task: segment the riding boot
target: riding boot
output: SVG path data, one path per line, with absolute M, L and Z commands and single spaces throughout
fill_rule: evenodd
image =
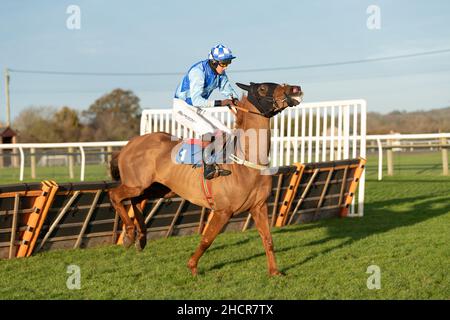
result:
M 219 149 L 216 153 L 214 148 L 215 146 L 213 142 L 214 142 L 214 135 L 211 140 L 211 144 L 210 144 L 204 148 L 202 153 L 203 155 L 203 160 L 204 178 L 208 180 L 212 179 L 219 176 L 227 176 L 231 174 L 231 171 L 225 169 L 221 169 L 215 162 L 213 155 L 218 153 L 223 149 Z M 224 147 L 223 145 L 222 148 Z
M 204 162 L 204 178 L 208 180 L 210 180 L 219 176 L 227 176 L 231 174 L 231 172 L 230 170 L 222 169 L 216 163 L 210 164 L 206 164 L 208 163 Z

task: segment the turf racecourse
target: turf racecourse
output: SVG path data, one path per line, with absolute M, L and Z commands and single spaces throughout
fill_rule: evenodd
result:
M 450 278 L 449 274 L 450 256 L 450 177 L 442 177 L 439 165 L 439 154 L 396 157 L 397 168 L 394 177 L 385 177 L 382 182 L 376 181 L 376 160 L 370 157 L 367 175 L 365 217 L 361 219 L 336 219 L 272 230 L 278 265 L 287 276 L 272 278 L 267 277 L 266 258 L 258 233 L 254 230 L 221 234 L 199 263 L 199 277 L 193 278 L 186 267 L 187 260 L 200 241 L 197 235 L 150 241 L 144 251 L 139 253 L 132 248 L 128 250 L 115 246 L 87 249 L 45 252 L 26 259 L 0 260 L 0 299 L 450 299 Z M 381 289 L 369 290 L 367 286 L 367 267 L 377 265 L 381 271 Z M 70 275 L 66 272 L 69 265 L 78 265 L 81 271 L 81 289 L 69 290 L 66 283 Z

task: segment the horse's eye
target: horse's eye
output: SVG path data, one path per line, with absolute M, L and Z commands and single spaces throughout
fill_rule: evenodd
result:
M 268 87 L 266 85 L 262 85 L 258 87 L 258 93 L 261 95 L 265 95 L 268 90 Z

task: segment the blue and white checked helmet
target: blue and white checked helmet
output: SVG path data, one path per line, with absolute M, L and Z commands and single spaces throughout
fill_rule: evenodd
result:
M 217 61 L 230 60 L 235 58 L 237 57 L 233 56 L 231 50 L 227 47 L 221 44 L 218 45 L 212 48 L 209 54 L 208 59 Z

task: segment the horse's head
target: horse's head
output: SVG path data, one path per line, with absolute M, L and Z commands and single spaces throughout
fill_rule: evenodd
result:
M 288 107 L 291 107 L 297 105 L 301 102 L 303 94 L 300 86 L 294 86 L 285 84 L 267 83 L 256 83 L 250 82 L 250 85 L 245 85 L 237 82 L 237 86 L 244 90 L 248 91 L 248 99 L 258 110 L 262 115 L 268 118 L 272 117 Z

